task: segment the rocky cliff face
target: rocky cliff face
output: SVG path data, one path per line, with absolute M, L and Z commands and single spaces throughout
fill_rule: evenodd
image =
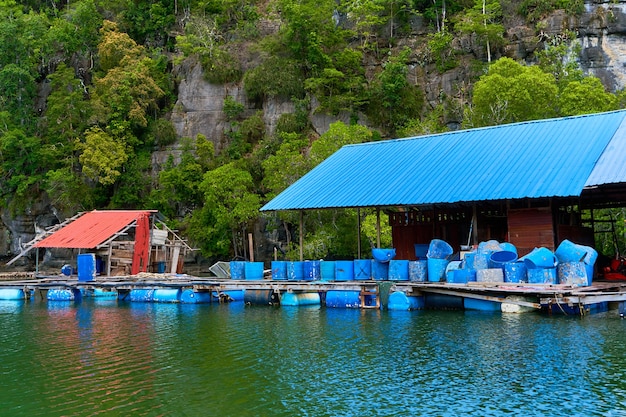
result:
M 505 21 L 507 45 L 500 53 L 515 59 L 531 62 L 533 52 L 548 42 L 579 42 L 582 48 L 579 59 L 580 66 L 586 73 L 596 75 L 611 92 L 626 88 L 626 1 L 594 1 L 585 3 L 585 11 L 581 16 L 573 17 L 562 11 L 555 12 L 532 28 L 511 12 Z M 249 116 L 260 110 L 249 103 L 241 84 L 214 85 L 206 81 L 199 63 L 190 58 L 175 68 L 175 76 L 179 81 L 177 102 L 170 117 L 179 137 L 194 138 L 201 133 L 214 143 L 216 152 L 220 152 L 227 144 L 223 133 L 228 126 L 223 111 L 224 98 L 228 96 L 245 105 L 244 116 Z M 411 66 L 409 75 L 411 82 L 422 86 L 428 105 L 433 108 L 444 96 L 462 99 L 471 88 L 472 76 L 469 63 L 473 60 L 486 60 L 485 50 L 471 37 L 457 39 L 454 47 L 466 54 L 459 57 L 461 65 L 444 73 L 439 73 L 432 64 L 420 64 L 420 54 L 426 44 L 424 36 L 428 33 L 428 28 L 422 19 L 416 16 L 411 23 L 412 36 L 398 40 L 398 47 L 409 46 L 414 52 L 415 64 Z M 47 200 L 43 199 L 27 210 L 25 214 L 16 215 L 6 210 L 0 212 L 0 257 L 9 257 L 20 252 L 22 245 L 35 237 L 37 231 L 64 220 Z M 287 100 L 270 100 L 262 103 L 262 111 L 268 134 L 272 134 L 281 114 L 294 112 L 294 104 Z M 310 116 L 314 128 L 318 134 L 324 133 L 332 122 L 339 120 L 348 121 L 348 114 L 335 117 L 316 113 L 314 104 Z M 153 166 L 156 171 L 171 153 L 178 153 L 176 144 L 169 149 L 153 154 Z M 272 245 L 263 241 L 263 231 L 255 230 L 258 245 L 265 247 L 268 254 Z M 372 61 L 366 63 L 366 69 L 371 72 L 380 63 Z M 457 127 L 461 119 L 448 121 L 451 128 Z M 570 31 L 575 33 L 575 39 L 570 39 L 565 35 Z M 268 30 L 277 30 L 275 25 Z M 359 122 L 367 124 L 363 118 Z M 501 57 L 496 54 L 493 59 Z

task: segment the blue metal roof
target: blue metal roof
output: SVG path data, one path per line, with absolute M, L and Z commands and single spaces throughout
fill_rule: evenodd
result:
M 344 146 L 264 206 L 261 211 L 351 207 L 373 207 L 440 204 L 462 202 L 562 196 L 579 196 L 585 186 L 602 184 L 607 181 L 622 182 L 626 177 L 626 135 L 625 110 L 591 115 L 526 122 L 433 135 Z

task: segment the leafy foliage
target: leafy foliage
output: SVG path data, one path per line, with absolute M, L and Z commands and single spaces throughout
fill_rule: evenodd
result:
M 304 80 L 297 61 L 276 56 L 273 56 L 268 58 L 260 65 L 246 72 L 243 77 L 244 87 L 246 93 L 250 99 L 260 101 L 266 99 L 277 97 L 289 98 L 293 97 L 301 99 L 304 95 Z
M 83 150 L 79 158 L 82 165 L 83 173 L 92 180 L 105 185 L 109 185 L 114 184 L 121 175 L 121 169 L 128 159 L 127 147 L 123 142 L 97 127 L 93 127 L 86 131 L 85 136 L 85 142 L 83 146 Z
M 545 118 L 557 117 L 556 105 L 557 89 L 554 75 L 545 73 L 535 66 L 524 66 L 508 58 L 501 58 L 490 66 L 488 73 L 480 78 L 474 87 L 473 105 L 468 120 L 471 126 L 477 127 Z
M 435 69 L 445 80 L 459 64 L 460 49 L 467 46 L 455 39 L 461 34 L 500 54 L 504 43 L 502 6 L 512 10 L 512 5 L 492 0 L 349 0 L 339 3 L 333 0 L 275 0 L 271 2 L 224 0 L 81 0 L 58 2 L 0 0 L 0 204 L 17 211 L 25 209 L 44 192 L 56 209 L 66 213 L 102 207 L 115 208 L 147 207 L 159 209 L 208 256 L 223 257 L 245 254 L 245 234 L 256 220 L 260 203 L 276 195 L 344 145 L 374 140 L 395 135 L 408 136 L 443 132 L 457 122 L 466 104 L 464 126 L 470 127 L 608 110 L 626 107 L 626 92 L 608 93 L 597 78 L 584 76 L 576 64 L 580 49 L 572 33 L 544 36 L 535 56 L 538 66 L 525 66 L 506 58 L 494 62 L 474 86 L 473 80 L 459 79 L 458 93 L 428 91 L 421 80 Z M 198 61 L 208 82 L 233 90 L 243 86 L 248 102 L 234 100 L 240 95 L 228 93 L 223 108 L 222 130 L 214 137 L 179 138 L 182 122 L 170 117 L 176 94 L 174 78 Z M 304 254 L 310 258 L 356 256 L 356 210 L 325 210 L 304 215 Z M 574 15 L 581 10 L 581 0 L 525 0 L 522 5 L 525 16 L 533 22 L 559 7 Z M 319 135 L 320 114 L 349 116 L 351 124 L 332 123 L 326 133 Z M 372 212 L 362 211 L 363 240 L 371 244 L 376 238 Z M 298 234 L 296 213 L 275 214 L 276 226 Z M 417 41 L 397 37 L 416 28 L 409 19 L 418 14 L 429 26 L 427 35 L 413 33 Z M 273 105 L 280 100 L 289 100 L 294 112 L 281 114 L 272 129 L 265 124 L 274 117 Z M 383 246 L 391 245 L 387 226 L 383 231 Z M 355 124 L 365 113 L 369 128 Z M 299 255 L 289 236 L 288 245 Z M 186 57 L 190 65 L 178 66 Z
M 452 46 L 453 36 L 450 32 L 444 31 L 439 31 L 428 36 L 428 48 L 431 59 L 435 62 L 437 70 L 440 72 L 444 72 L 448 70 L 456 67 L 458 63 L 455 57 L 455 52 Z
M 410 120 L 420 116 L 424 102 L 422 92 L 416 86 L 409 84 L 407 77 L 408 69 L 406 62 L 410 53 L 409 49 L 405 49 L 397 56 L 392 57 L 383 64 L 383 69 L 378 75 L 371 88 L 372 98 L 368 107 L 367 113 L 370 119 L 388 130 L 389 134 L 392 135 Z
M 228 163 L 204 174 L 203 179 L 199 187 L 204 196 L 204 209 L 210 211 L 210 217 L 214 220 L 214 224 L 205 224 L 209 240 L 216 238 L 219 242 L 217 246 L 223 250 L 226 248 L 225 241 L 227 240 L 223 232 L 227 229 L 231 231 L 232 241 L 235 256 L 245 251 L 241 240 L 237 240 L 237 234 L 241 231 L 241 236 L 246 236 L 245 230 L 250 222 L 257 218 L 260 205 L 259 196 L 253 192 L 254 184 L 250 174 L 233 163 Z M 200 236 L 195 237 L 200 240 L 207 239 Z

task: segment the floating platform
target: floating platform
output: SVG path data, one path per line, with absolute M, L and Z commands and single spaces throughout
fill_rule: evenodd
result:
M 626 282 L 611 282 L 594 281 L 593 285 L 585 287 L 561 284 L 500 283 L 482 282 L 459 283 L 364 280 L 341 281 L 240 280 L 195 277 L 186 275 L 150 274 L 140 274 L 133 276 L 109 277 L 98 277 L 92 281 L 81 281 L 64 276 L 48 276 L 22 280 L 3 280 L 0 284 L 0 294 L 6 294 L 6 298 L 38 298 L 42 300 L 59 300 L 79 302 L 82 298 L 103 296 L 114 297 L 123 302 L 192 303 L 241 302 L 263 305 L 279 305 L 284 298 L 284 305 L 299 306 L 317 304 L 331 308 L 378 308 L 398 310 L 443 309 L 515 312 L 539 311 L 549 314 L 582 315 L 605 310 L 610 307 L 626 306 Z

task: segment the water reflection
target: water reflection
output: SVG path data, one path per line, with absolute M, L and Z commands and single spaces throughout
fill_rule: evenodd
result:
M 413 312 L 322 308 L 318 306 L 290 308 L 246 306 L 243 302 L 219 305 L 192 305 L 84 301 L 80 303 L 13 302 L 0 304 L 0 373 L 0 400 L 7 415 L 121 415 L 320 416 L 495 415 L 625 415 L 626 322 L 613 316 L 587 317 L 583 319 L 553 318 L 531 314 L 511 315 L 434 311 Z

